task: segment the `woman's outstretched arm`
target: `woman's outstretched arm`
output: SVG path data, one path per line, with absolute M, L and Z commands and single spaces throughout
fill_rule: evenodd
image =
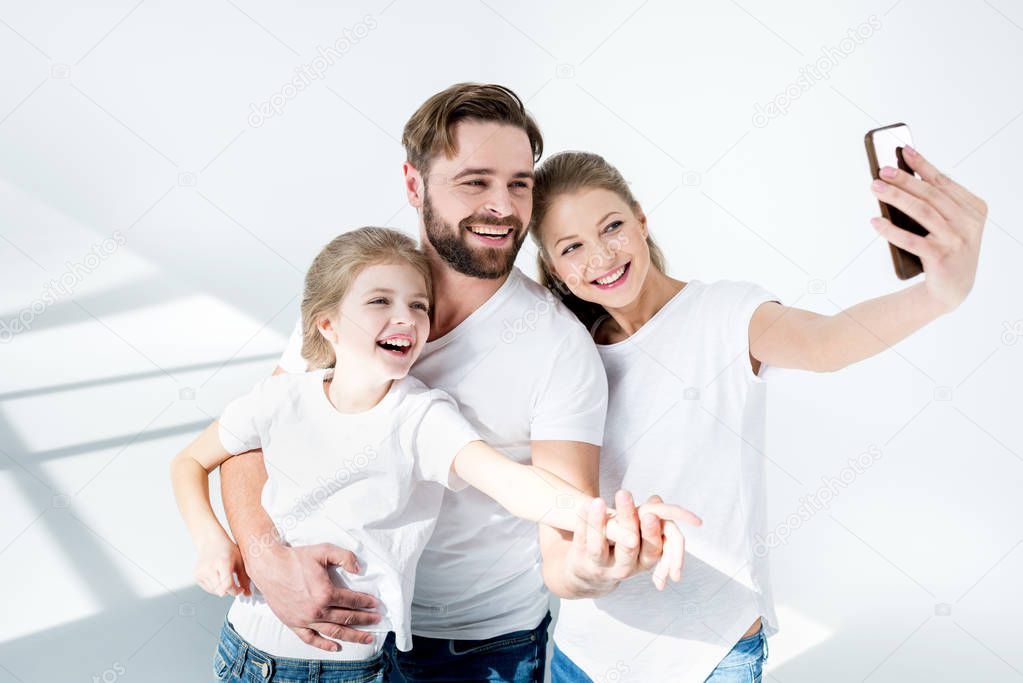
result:
M 880 235 L 893 244 L 920 257 L 925 273 L 924 281 L 897 292 L 862 302 L 833 315 L 822 315 L 772 302 L 763 304 L 754 313 L 749 326 L 749 346 L 752 359 L 773 366 L 825 372 L 837 370 L 880 353 L 959 305 L 972 289 L 977 269 L 980 244 L 987 211 L 985 202 L 943 174 L 918 153 L 906 146 L 904 157 L 920 178 L 899 169 L 884 169 L 872 189 L 878 199 L 907 213 L 930 232 L 925 236 L 912 234 L 879 217 L 871 221 Z

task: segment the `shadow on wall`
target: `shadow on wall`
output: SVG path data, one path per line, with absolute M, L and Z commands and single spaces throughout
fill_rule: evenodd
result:
M 104 683 L 143 681 L 147 683 L 180 683 L 184 681 L 204 681 L 213 679 L 213 653 L 223 619 L 231 603 L 228 598 L 220 599 L 195 587 L 146 599 L 131 599 L 93 616 L 61 625 L 5 643 L 0 648 L 0 681 L 17 681 L 25 683 L 54 683 L 58 681 L 98 681 Z

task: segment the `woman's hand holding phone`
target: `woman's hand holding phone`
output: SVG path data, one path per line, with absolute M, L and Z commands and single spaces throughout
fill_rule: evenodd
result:
M 972 288 L 976 274 L 981 238 L 987 214 L 987 206 L 984 201 L 938 170 L 913 148 L 904 146 L 903 159 L 920 177 L 889 166 L 881 169 L 880 178 L 872 183 L 872 190 L 878 199 L 897 208 L 914 219 L 930 232 L 924 237 L 899 228 L 883 217 L 876 217 L 870 221 L 878 233 L 892 244 L 919 257 L 923 265 L 926 292 L 946 311 L 956 308 L 965 298 Z

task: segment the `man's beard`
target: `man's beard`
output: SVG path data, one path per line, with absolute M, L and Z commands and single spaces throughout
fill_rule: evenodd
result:
M 476 215 L 468 217 L 460 221 L 456 230 L 436 216 L 430 200 L 428 190 L 424 194 L 423 216 L 428 240 L 441 258 L 457 272 L 472 277 L 484 279 L 496 279 L 507 275 L 513 267 L 516 256 L 525 238 L 521 222 L 517 217 L 511 216 L 496 218 L 492 216 Z M 511 228 L 512 246 L 501 248 L 473 247 L 468 242 L 468 225 L 497 225 Z

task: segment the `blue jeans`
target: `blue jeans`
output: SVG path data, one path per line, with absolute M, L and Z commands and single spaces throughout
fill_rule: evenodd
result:
M 705 679 L 705 683 L 760 683 L 762 679 L 762 667 L 767 658 L 767 641 L 761 630 L 754 635 L 741 639 L 717 666 L 709 677 Z M 591 679 L 555 645 L 554 652 L 551 664 L 552 683 L 594 683 Z
M 536 628 L 508 633 L 486 640 L 452 640 L 413 636 L 413 649 L 405 653 L 385 646 L 385 652 L 390 659 L 391 669 L 386 680 L 390 683 L 419 683 L 428 681 L 448 683 L 484 681 L 488 683 L 542 683 L 546 660 L 547 632 L 551 617 L 549 612 Z
M 359 661 L 311 660 L 275 657 L 248 644 L 225 619 L 217 647 L 214 662 L 214 680 L 221 683 L 383 683 L 389 667 L 389 661 L 385 655 L 386 649 L 371 659 Z

